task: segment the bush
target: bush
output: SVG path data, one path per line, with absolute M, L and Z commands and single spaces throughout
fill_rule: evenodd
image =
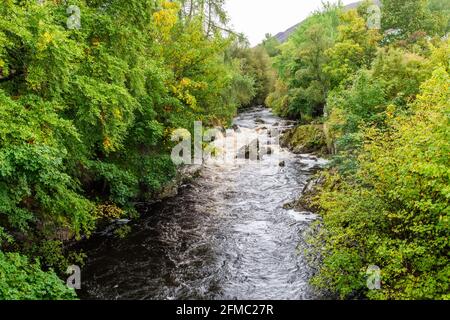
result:
M 342 298 L 367 297 L 374 299 L 449 299 L 450 285 L 449 243 L 450 195 L 450 125 L 450 77 L 444 68 L 438 68 L 431 79 L 422 85 L 422 90 L 416 101 L 409 106 L 413 114 L 394 116 L 388 112 L 387 129 L 381 130 L 374 127 L 366 131 L 364 147 L 358 159 L 358 169 L 355 175 L 345 176 L 331 176 L 317 200 L 323 218 L 321 231 L 309 240 L 316 252 L 324 259 L 313 281 L 319 288 L 330 289 Z M 369 265 L 378 265 L 382 271 L 382 290 L 369 291 L 366 286 L 366 271 Z
M 77 298 L 74 290 L 67 287 L 57 276 L 52 270 L 46 272 L 42 271 L 39 263 L 30 263 L 28 258 L 17 253 L 4 253 L 0 251 L 0 300 L 73 300 Z

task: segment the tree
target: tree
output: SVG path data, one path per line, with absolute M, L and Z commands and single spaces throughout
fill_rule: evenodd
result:
M 251 80 L 252 78 L 254 94 L 247 104 L 243 104 L 244 107 L 259 105 L 263 105 L 274 84 L 275 76 L 270 58 L 264 47 L 258 46 L 254 48 L 250 48 L 247 46 L 237 46 L 233 48 L 231 55 L 237 60 L 238 60 L 243 74 Z
M 450 31 L 450 2 L 445 0 L 429 0 L 429 8 L 434 18 L 430 21 L 431 25 L 428 27 L 430 28 L 440 35 L 447 35 Z
M 210 36 L 217 31 L 225 31 L 233 33 L 232 31 L 227 29 L 226 25 L 228 21 L 228 17 L 226 12 L 224 8 L 225 4 L 225 0 L 181 0 L 182 9 L 182 18 L 188 23 L 195 19 L 199 19 L 201 24 L 204 26 L 204 30 L 207 36 Z
M 38 263 L 30 263 L 27 258 L 16 253 L 4 253 L 0 251 L 0 300 L 73 300 L 77 298 L 74 290 L 67 287 L 58 277 L 53 271 L 43 272 Z
M 431 35 L 434 34 L 433 29 L 433 25 L 430 23 L 432 16 L 428 6 L 428 0 L 411 0 L 407 1 L 397 0 L 382 0 L 383 9 L 382 22 L 382 27 L 384 31 L 390 31 L 394 38 L 406 39 L 410 37 L 415 33 L 420 32 L 425 32 Z
M 345 12 L 329 10 L 314 15 L 304 22 L 288 42 L 280 46 L 282 53 L 274 58 L 278 74 L 275 90 L 268 96 L 267 102 L 278 114 L 305 121 L 324 121 L 324 129 L 329 147 L 334 151 L 329 169 L 322 173 L 322 184 L 301 200 L 319 213 L 321 217 L 309 232 L 306 251 L 312 265 L 317 271 L 311 282 L 316 288 L 343 299 L 449 299 L 450 271 L 448 262 L 449 236 L 449 153 L 450 147 L 449 114 L 450 110 L 449 41 L 442 38 L 448 18 L 437 12 L 439 7 L 444 14 L 446 6 L 439 1 L 409 1 L 385 0 L 383 8 L 383 35 L 366 27 L 367 10 L 370 2 L 366 0 L 358 9 Z M 381 269 L 381 290 L 369 290 L 367 283 L 367 269 L 375 265 Z
M 266 51 L 270 57 L 274 57 L 280 54 L 281 52 L 279 48 L 280 43 L 279 43 L 277 39 L 270 34 L 266 34 L 261 46 L 263 46 Z
M 331 89 L 348 80 L 354 75 L 356 71 L 362 68 L 368 68 L 376 55 L 378 42 L 382 38 L 377 30 L 369 30 L 366 25 L 366 21 L 358 15 L 357 10 L 351 10 L 342 14 L 340 18 L 340 24 L 338 28 L 338 34 L 335 45 L 326 51 L 329 60 L 324 67 L 324 70 L 331 80 Z
M 448 187 L 450 183 L 448 172 L 449 165 L 450 135 L 448 120 L 450 105 L 449 75 L 443 67 L 437 67 L 431 78 L 422 85 L 421 92 L 416 101 L 410 104 L 411 114 L 393 115 L 394 107 L 387 110 L 387 129 L 370 128 L 366 131 L 363 151 L 358 160 L 359 168 L 355 175 L 349 176 L 331 175 L 318 199 L 324 224 L 311 241 L 315 254 L 321 253 L 323 261 L 313 281 L 319 287 L 332 290 L 342 298 L 368 297 L 372 299 L 449 299 L 450 271 L 448 262 L 450 209 Z M 382 269 L 382 290 L 368 290 L 366 283 L 366 270 L 369 265 L 376 265 Z
M 311 120 L 311 117 L 323 115 L 323 111 L 327 95 L 330 88 L 330 80 L 324 71 L 324 67 L 328 61 L 328 56 L 324 53 L 333 46 L 336 36 L 339 19 L 340 6 L 331 6 L 326 8 L 323 12 L 317 12 L 305 21 L 296 31 L 291 37 L 289 41 L 281 47 L 282 54 L 275 58 L 275 65 L 278 70 L 279 76 L 288 87 L 289 91 L 289 96 L 286 110 L 281 113 L 293 118 L 299 118 L 305 121 Z

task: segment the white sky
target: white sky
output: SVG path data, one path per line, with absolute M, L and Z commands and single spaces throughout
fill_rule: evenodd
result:
M 245 34 L 250 41 L 251 45 L 258 45 L 264 38 L 266 33 L 270 33 L 274 35 L 300 22 L 317 9 L 321 8 L 322 0 L 227 0 L 226 7 L 231 20 L 231 24 L 237 32 L 241 32 Z M 358 1 L 356 0 L 342 0 L 345 5 Z M 338 2 L 336 0 L 329 2 Z

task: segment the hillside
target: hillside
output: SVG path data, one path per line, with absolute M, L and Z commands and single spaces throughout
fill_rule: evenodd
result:
M 277 40 L 281 43 L 285 42 L 290 36 L 306 19 L 282 32 L 280 32 L 274 36 Z M 346 11 L 357 8 L 358 6 L 361 2 L 356 2 L 345 6 L 344 9 Z M 374 4 L 375 3 L 379 5 L 381 4 L 381 0 L 374 0 Z

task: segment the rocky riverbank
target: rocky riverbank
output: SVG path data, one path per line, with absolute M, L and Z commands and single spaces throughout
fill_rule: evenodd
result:
M 202 167 L 201 165 L 186 165 L 178 168 L 176 176 L 173 180 L 162 188 L 159 192 L 154 195 L 154 201 L 161 201 L 165 199 L 173 197 L 177 195 L 180 187 L 184 184 L 190 182 L 197 177 L 198 177 L 201 171 Z
M 282 147 L 287 148 L 295 154 L 310 154 L 317 157 L 326 158 L 330 153 L 327 143 L 326 134 L 322 125 L 301 125 L 294 128 L 287 130 L 280 139 L 280 143 Z M 300 212 L 317 212 L 318 208 L 315 207 L 314 203 L 314 199 L 317 195 L 324 179 L 322 174 L 318 173 L 311 178 L 303 189 L 300 198 L 284 205 L 284 209 L 293 209 Z
M 326 137 L 323 127 L 323 125 L 301 125 L 296 127 L 285 132 L 280 140 L 281 146 L 287 148 L 296 154 L 313 154 L 318 156 L 323 157 L 329 154 L 329 151 L 327 146 Z
M 143 202 L 135 202 L 134 206 L 139 213 L 142 207 L 149 207 L 157 203 L 177 196 L 181 187 L 186 184 L 190 183 L 200 175 L 202 169 L 202 165 L 187 165 L 185 166 L 180 166 L 177 170 L 176 176 L 160 190 L 158 192 L 151 195 L 151 200 Z M 131 229 L 127 226 L 133 221 L 131 219 L 114 219 L 116 220 L 106 219 L 98 222 L 98 226 L 96 234 L 105 235 L 114 235 L 120 237 L 126 237 Z M 77 246 L 77 241 L 70 244 Z M 135 219 L 139 219 L 138 215 Z
M 316 175 L 311 178 L 303 189 L 300 197 L 296 200 L 285 204 L 283 209 L 293 209 L 299 212 L 306 212 L 317 213 L 318 209 L 314 201 L 316 197 L 320 191 L 320 187 L 322 186 L 324 181 L 324 177 L 321 173 L 317 173 Z

